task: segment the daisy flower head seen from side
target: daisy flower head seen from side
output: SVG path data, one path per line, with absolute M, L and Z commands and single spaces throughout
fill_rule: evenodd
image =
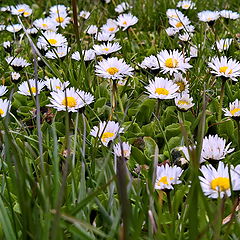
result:
M 120 13 L 122 13 L 126 11 L 131 9 L 133 7 L 131 6 L 126 2 L 122 2 L 122 3 L 116 6 L 115 8 L 115 12 Z
M 113 150 L 114 150 L 114 154 L 118 157 L 125 157 L 123 158 L 128 159 L 130 158 L 131 150 L 131 145 L 127 142 L 120 142 L 122 143 L 118 143 L 114 145 Z
M 180 71 L 184 72 L 185 73 L 187 69 L 191 68 L 192 66 L 187 62 L 191 59 L 190 58 L 186 58 L 183 54 L 184 53 L 179 52 L 179 50 L 163 50 L 158 54 L 157 55 L 158 60 L 159 58 L 160 65 L 162 69 L 161 71 L 165 74 L 165 73 L 169 73 L 171 76 L 174 72 L 176 73 Z
M 162 99 L 172 99 L 176 97 L 177 96 L 177 92 L 179 88 L 178 86 L 171 81 L 167 79 L 163 78 L 155 77 L 155 79 L 154 80 L 150 80 L 150 84 L 146 87 L 145 87 L 149 94 L 149 98 Z
M 168 189 L 170 190 L 174 188 L 173 185 L 178 184 L 180 184 L 182 181 L 178 178 L 180 178 L 183 172 L 183 171 L 180 167 L 174 166 L 173 167 L 168 165 L 169 164 L 164 164 L 166 165 L 157 166 L 156 173 L 155 189 L 161 190 Z
M 36 96 L 37 92 L 39 94 L 42 89 L 43 89 L 45 85 L 43 81 L 37 81 L 37 86 L 36 83 L 35 79 L 30 79 L 27 81 L 25 81 L 20 84 L 18 88 L 19 91 L 18 92 L 19 94 L 27 96 L 32 96 L 30 95 Z
M 90 133 L 93 137 L 98 137 L 101 141 L 104 146 L 107 146 L 109 142 L 114 140 L 117 136 L 119 134 L 123 132 L 123 128 L 120 127 L 119 123 L 112 121 L 107 121 L 109 122 L 103 121 L 105 122 L 100 122 L 99 126 L 94 126 Z
M 180 95 L 175 98 L 175 104 L 178 108 L 179 109 L 182 111 L 186 111 L 188 110 L 195 105 L 193 102 L 193 98 L 189 96 L 191 95 L 187 94 L 189 93 L 185 93 L 180 96 Z
M 62 14 L 67 12 L 67 7 L 64 5 L 58 4 L 60 5 L 55 5 L 50 8 L 50 15 L 53 14 Z
M 222 39 L 218 41 L 216 41 L 216 45 L 219 52 L 222 52 L 228 50 L 231 44 L 233 39 L 229 38 L 225 38 L 227 39 Z
M 66 88 L 67 88 L 70 83 L 69 81 L 63 82 L 61 82 L 59 78 L 54 78 L 56 77 L 51 78 L 47 78 L 46 76 L 46 80 L 44 82 L 45 86 L 51 91 L 57 91 L 61 90 L 62 91 Z
M 93 48 L 97 56 L 98 55 L 108 55 L 114 52 L 116 52 L 120 50 L 122 48 L 119 43 L 115 42 L 117 43 L 111 43 L 107 42 L 109 43 L 98 45 L 94 45 Z
M 233 171 L 235 170 L 231 165 L 230 175 L 231 173 L 231 181 L 230 179 L 229 172 L 229 168 L 226 164 L 226 167 L 223 162 L 219 162 L 218 168 L 216 169 L 210 164 L 206 166 L 202 166 L 200 170 L 201 171 L 203 176 L 199 176 L 200 182 L 204 195 L 210 198 L 214 198 L 215 199 L 219 197 L 222 198 L 226 195 L 227 197 L 231 196 L 231 186 L 233 191 L 238 190 L 239 190 L 239 187 L 240 175 Z
M 115 35 L 113 32 L 112 34 L 108 32 L 99 32 L 95 35 L 95 39 L 98 41 L 103 42 L 109 42 L 115 40 Z
M 240 100 L 236 99 L 235 101 L 229 104 L 229 109 L 225 108 L 222 110 L 226 113 L 224 115 L 228 117 L 232 117 L 234 119 L 239 120 L 240 118 Z
M 194 9 L 195 7 L 195 3 L 191 1 L 187 0 L 189 1 L 179 1 L 177 5 L 178 8 L 181 8 L 185 10 L 190 9 Z
M 4 95 L 6 93 L 7 93 L 8 90 L 6 86 L 2 85 L 0 85 L 0 97 Z
M 13 82 L 18 82 L 20 80 L 21 76 L 18 72 L 11 72 L 11 78 Z
M 29 63 L 24 59 L 21 57 L 6 57 L 5 59 L 10 66 L 16 71 L 19 71 L 28 66 L 32 64 L 30 63 Z
M 231 142 L 227 145 L 226 144 L 226 140 L 220 137 L 216 134 L 215 136 L 211 135 L 207 136 L 203 139 L 202 149 L 201 156 L 201 162 L 208 161 L 214 162 L 217 161 L 221 160 L 225 158 L 227 154 L 232 153 L 234 150 L 234 148 L 230 148 Z
M 57 111 L 61 111 L 76 112 L 80 109 L 93 102 L 94 98 L 92 94 L 76 89 L 72 87 L 71 88 L 67 88 L 64 90 L 60 90 L 51 92 L 51 97 L 49 97 L 50 101 L 50 104 L 46 106 L 51 107 L 57 109 Z
M 0 99 L 0 115 L 2 118 L 5 117 L 8 112 L 9 110 L 10 112 L 11 105 L 9 100 L 5 99 L 6 100 Z
M 47 31 L 43 33 L 42 32 L 43 36 L 40 36 L 38 39 L 37 45 L 39 49 L 43 49 L 46 50 L 50 47 L 62 47 L 63 45 L 67 45 L 67 39 L 61 34 L 49 31 Z
M 134 25 L 138 22 L 138 19 L 135 15 L 134 17 L 131 13 L 127 14 L 122 14 L 118 16 L 117 20 L 117 24 L 124 29 L 122 30 L 124 31 L 128 28 Z
M 145 69 L 155 70 L 160 69 L 159 61 L 158 60 L 156 56 L 152 55 L 148 57 L 143 58 L 145 59 L 138 65 L 142 68 Z
M 125 77 L 134 75 L 133 74 L 133 70 L 135 70 L 122 59 L 118 59 L 117 57 L 113 57 L 113 58 L 104 59 L 96 65 L 96 69 L 95 71 L 97 76 L 103 77 L 104 78 L 116 80 L 117 79 L 122 79 Z
M 80 17 L 86 20 L 90 17 L 90 13 L 91 12 L 82 10 L 79 14 Z
M 11 24 L 13 25 L 8 25 L 6 28 L 6 30 L 12 33 L 17 33 L 18 32 L 22 29 L 22 25 L 20 24 Z
M 238 12 L 234 12 L 230 10 L 224 10 L 220 11 L 220 16 L 225 18 L 228 19 L 236 20 L 237 19 L 240 17 L 240 14 Z
M 217 11 L 211 11 L 207 10 L 205 11 L 199 12 L 198 15 L 199 20 L 203 22 L 209 23 L 211 25 L 220 17 L 220 13 Z
M 94 35 L 97 34 L 98 30 L 98 27 L 95 25 L 91 25 L 87 27 L 86 32 L 86 33 L 90 35 Z
M 240 62 L 237 61 L 233 59 L 229 59 L 225 56 L 221 56 L 220 58 L 216 57 L 212 58 L 212 60 L 208 63 L 208 67 L 209 67 L 213 70 L 210 72 L 217 76 L 227 78 L 227 79 L 230 78 L 234 81 L 237 81 L 237 77 L 239 77 L 240 75 Z
M 86 60 L 87 62 L 95 59 L 96 58 L 96 54 L 94 50 L 92 49 L 88 49 L 90 50 L 82 50 L 82 56 L 85 62 Z M 73 53 L 71 57 L 73 59 L 77 61 L 80 61 L 81 59 L 80 53 L 77 51 Z
M 48 51 L 45 56 L 50 59 L 56 59 L 65 57 L 68 53 L 69 53 L 70 49 L 67 45 L 64 45 L 60 47 L 56 47 L 56 48 L 52 50 L 48 50 Z

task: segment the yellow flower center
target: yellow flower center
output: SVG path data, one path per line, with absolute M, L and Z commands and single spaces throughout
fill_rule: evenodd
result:
M 224 43 L 223 48 L 227 48 L 227 44 L 225 44 Z
M 188 4 L 183 5 L 182 7 L 187 9 L 188 8 L 191 6 Z
M 185 86 L 184 82 L 180 81 L 175 83 L 179 86 L 178 92 L 183 92 L 185 90 Z
M 25 9 L 18 9 L 18 12 L 24 12 Z
M 44 27 L 48 27 L 48 25 L 44 23 L 44 24 L 41 25 Z
M 173 15 L 170 16 L 170 18 L 177 18 L 178 20 L 178 16 L 173 14 Z
M 3 115 L 4 113 L 4 112 L 0 107 L 0 115 Z
M 61 90 L 61 87 L 60 86 L 56 86 L 56 89 Z
M 172 58 L 168 58 L 165 62 L 165 66 L 169 68 L 176 68 L 178 65 L 178 61 L 176 59 Z
M 178 22 L 175 26 L 178 28 L 182 27 L 184 25 L 180 22 Z
M 220 73 L 225 73 L 226 74 L 226 71 L 230 68 L 228 66 L 224 66 L 219 68 Z M 232 69 L 230 69 L 227 73 L 230 74 L 232 73 Z
M 208 21 L 212 21 L 213 19 L 210 17 L 207 18 Z
M 114 133 L 108 132 L 104 132 L 102 135 L 101 139 L 103 142 L 107 142 L 107 139 L 113 137 L 114 135 Z
M 58 23 L 62 23 L 64 20 L 64 18 L 62 17 L 57 17 L 56 20 Z
M 52 45 L 56 44 L 57 42 L 57 40 L 55 39 L 48 39 L 48 42 Z
M 127 25 L 127 22 L 125 21 L 122 23 L 125 25 Z
M 109 48 L 103 48 L 103 50 L 108 51 L 109 51 Z
M 163 88 L 156 88 L 155 93 L 159 94 L 158 95 L 162 94 L 163 95 L 168 95 L 169 93 L 169 91 L 167 89 Z
M 113 31 L 116 29 L 114 27 L 110 27 L 108 30 L 112 32 Z
M 36 87 L 31 87 L 31 91 L 32 93 L 36 93 Z M 30 90 L 27 91 L 30 92 Z
M 119 72 L 119 69 L 115 67 L 111 67 L 106 70 L 110 75 L 113 75 Z
M 238 112 L 240 111 L 240 108 L 236 108 L 232 110 L 229 112 L 233 115 Z
M 178 103 L 180 105 L 188 104 L 190 103 L 184 100 L 179 100 Z
M 160 186 L 160 183 L 167 184 L 169 184 L 168 179 L 168 178 L 167 176 L 163 176 L 163 177 L 159 179 L 157 185 Z M 171 177 L 170 179 L 169 177 L 170 181 L 171 180 L 175 179 Z
M 75 107 L 77 104 L 77 102 L 75 98 L 73 97 L 65 97 L 63 101 L 62 100 L 62 105 L 69 107 Z
M 229 189 L 230 187 L 230 183 L 229 178 L 223 177 L 220 177 L 216 178 L 212 180 L 210 186 L 211 184 L 211 189 L 216 190 L 217 190 L 218 187 L 218 190 L 223 191 L 225 191 Z
M 31 13 L 26 12 L 23 13 L 24 16 L 27 16 Z

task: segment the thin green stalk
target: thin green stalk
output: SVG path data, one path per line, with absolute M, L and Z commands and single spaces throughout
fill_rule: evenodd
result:
M 218 122 L 222 121 L 221 120 L 222 112 L 223 101 L 224 97 L 224 92 L 226 80 L 224 79 L 223 78 L 222 83 L 220 95 L 219 107 L 218 112 Z
M 237 124 L 238 136 L 238 149 L 240 149 L 240 121 L 238 120 L 236 120 Z

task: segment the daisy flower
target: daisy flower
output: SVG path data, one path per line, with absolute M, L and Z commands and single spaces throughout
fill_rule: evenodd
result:
M 87 34 L 92 35 L 97 34 L 98 30 L 98 27 L 95 25 L 92 25 L 88 26 L 88 27 L 86 31 Z
M 184 32 L 183 34 L 179 34 L 178 38 L 180 38 L 178 39 L 184 42 L 188 42 L 187 41 L 191 40 L 191 37 L 194 35 L 192 33 Z
M 1 117 L 5 117 L 8 111 L 10 111 L 11 105 L 9 100 L 5 99 L 6 100 L 0 99 L 0 115 Z
M 216 41 L 216 45 L 218 50 L 220 51 L 218 52 L 223 52 L 224 50 L 228 50 L 231 44 L 233 39 L 227 38 L 226 39 L 222 39 L 218 41 Z
M 67 7 L 63 5 L 55 5 L 51 7 L 50 10 L 50 14 L 60 14 L 68 12 L 67 11 Z
M 183 181 L 179 180 L 183 172 L 183 171 L 180 167 L 174 166 L 172 167 L 167 164 L 165 165 L 157 166 L 156 173 L 155 189 L 161 189 L 159 190 L 166 189 L 173 189 L 173 185 L 178 184 L 179 184 Z
M 175 98 L 175 104 L 180 110 L 185 111 L 189 110 L 189 109 L 195 105 L 193 102 L 193 98 L 191 97 L 190 96 L 188 93 L 186 93 L 182 94 L 180 97 L 180 95 Z
M 183 18 L 184 16 L 184 14 L 180 11 L 176 9 L 168 9 L 166 12 L 166 14 L 169 19 L 169 20 L 173 19 L 177 20 Z
M 89 18 L 90 14 L 90 12 L 88 11 L 84 11 L 84 10 L 80 12 L 79 16 L 85 19 L 86 20 Z
M 15 33 L 21 30 L 22 28 L 21 24 L 14 24 L 12 25 L 8 25 L 6 28 L 6 30 L 10 32 Z
M 146 69 L 156 70 L 160 68 L 159 62 L 156 56 L 152 55 L 148 57 L 145 57 L 144 59 L 139 65 L 141 68 Z
M 183 17 L 179 17 L 178 19 L 173 18 L 169 20 L 169 24 L 174 27 L 180 30 L 180 29 L 184 29 L 187 25 L 191 24 L 191 23 L 188 17 L 184 16 L 181 16 Z
M 101 31 L 107 33 L 111 34 L 116 33 L 119 29 L 117 24 L 116 21 L 112 20 L 113 19 L 108 19 L 106 24 L 105 24 L 101 27 Z
M 189 9 L 193 9 L 195 7 L 195 3 L 191 1 L 179 1 L 177 5 L 178 8 L 181 8 L 185 10 Z
M 95 59 L 96 55 L 95 51 L 91 49 L 87 50 L 83 50 L 82 52 L 82 55 L 84 59 L 84 61 L 90 61 L 94 59 Z M 71 58 L 77 61 L 80 61 L 81 59 L 80 53 L 77 51 L 73 53 Z
M 67 45 L 63 45 L 63 46 L 55 48 L 56 49 L 50 50 L 48 51 L 45 56 L 48 58 L 52 59 L 56 59 L 65 57 L 68 53 L 70 50 L 70 49 Z
M 114 154 L 118 157 L 122 157 L 122 156 L 127 159 L 131 158 L 130 157 L 131 151 L 131 145 L 127 142 L 121 142 L 123 143 L 119 143 L 115 145 L 114 144 L 113 151 L 114 149 Z
M 68 17 L 67 13 L 60 13 L 56 14 L 52 14 L 51 17 L 51 21 L 55 24 L 57 25 L 55 26 L 60 26 L 64 29 L 70 22 L 71 18 L 69 17 Z
M 20 57 L 19 58 L 17 57 L 13 58 L 15 57 L 6 57 L 5 59 L 9 65 L 15 69 L 15 71 L 19 71 L 23 69 L 23 68 L 28 66 L 32 64 L 29 63 L 24 59 Z
M 221 138 L 216 134 L 215 136 L 209 135 L 209 136 L 204 138 L 203 141 L 201 156 L 201 162 L 203 162 L 207 160 L 214 161 L 218 161 L 225 158 L 226 155 L 234 151 L 234 147 L 230 149 L 231 141 L 227 146 L 226 144 L 226 140 L 222 138 Z
M 155 80 L 150 80 L 150 83 L 146 88 L 149 94 L 149 98 L 164 99 L 172 99 L 176 97 L 177 96 L 176 92 L 178 91 L 179 87 L 171 81 L 167 79 L 163 78 L 155 77 Z
M 229 59 L 225 56 L 221 56 L 220 58 L 216 57 L 213 58 L 208 64 L 208 66 L 212 69 L 211 73 L 215 74 L 215 75 L 220 77 L 231 78 L 233 81 L 237 81 L 237 78 L 235 78 L 240 76 L 240 63 L 237 61 L 233 59 Z
M 9 41 L 5 41 L 4 43 L 3 41 L 3 46 L 5 51 L 7 52 L 11 52 L 12 48 L 11 47 L 11 42 Z
M 61 34 L 49 31 L 47 31 L 43 33 L 43 36 L 40 36 L 38 39 L 37 46 L 41 49 L 47 50 L 47 48 L 51 46 L 54 47 L 60 47 L 64 45 L 67 45 L 67 39 Z
M 118 13 L 122 13 L 132 8 L 132 6 L 131 6 L 126 2 L 122 2 L 122 3 L 118 5 L 115 7 L 115 11 Z
M 191 46 L 190 47 L 190 57 L 193 58 L 197 57 L 198 55 L 198 47 L 195 45 Z
M 186 71 L 186 69 L 188 69 L 192 67 L 188 62 L 190 59 L 191 58 L 184 58 L 186 57 L 182 53 L 177 50 L 173 50 L 166 51 L 168 50 L 162 50 L 157 56 L 159 60 L 162 71 L 164 74 L 169 72 L 171 76 L 174 72 L 178 72 L 181 71 L 185 73 Z
M 11 14 L 16 15 L 20 15 L 25 13 L 25 12 L 29 13 L 31 10 L 29 6 L 30 5 L 24 4 L 19 4 L 17 5 L 15 6 L 17 7 L 12 7 L 11 10 Z
M 123 31 L 124 31 L 131 26 L 135 25 L 138 21 L 138 19 L 135 15 L 134 17 L 131 13 L 127 14 L 122 14 L 118 16 L 117 20 L 117 24 L 121 27 L 123 27 Z
M 38 28 L 37 30 L 34 26 L 33 28 L 30 28 L 26 29 L 26 32 L 31 35 L 36 35 L 38 32 Z
M 57 30 L 56 26 L 57 26 L 56 22 L 52 21 L 53 20 L 49 17 L 45 18 L 36 19 L 33 23 L 34 26 L 39 29 L 49 31 L 55 31 Z
M 18 88 L 19 89 L 18 93 L 22 95 L 29 96 L 31 96 L 31 92 L 33 96 L 36 96 L 37 92 L 38 89 L 38 95 L 42 89 L 43 89 L 45 85 L 43 81 L 37 81 L 37 85 L 36 87 L 36 83 L 35 79 L 30 79 L 27 81 L 25 81 L 20 84 Z
M 186 79 L 186 78 L 183 77 L 181 73 L 174 73 L 173 77 L 174 75 L 174 77 L 172 81 L 174 82 L 172 83 L 175 83 L 179 88 L 177 92 L 177 93 L 181 94 L 182 93 L 188 93 L 189 91 L 189 84 Z
M 11 77 L 12 81 L 18 81 L 20 79 L 21 75 L 19 73 L 15 72 L 11 72 Z
M 69 81 L 63 82 L 61 82 L 59 78 L 52 77 L 54 78 L 46 78 L 46 80 L 44 82 L 45 86 L 51 91 L 57 91 L 61 90 L 63 91 L 70 83 Z
M 95 45 L 93 46 L 94 52 L 95 50 L 96 55 L 107 55 L 111 53 L 119 51 L 122 48 L 119 43 L 105 43 L 107 44 Z
M 222 110 L 226 113 L 223 115 L 234 118 L 239 118 L 240 114 L 240 102 L 237 98 L 235 101 L 229 104 L 229 109 L 226 108 Z
M 108 42 L 106 41 L 111 41 L 115 40 L 115 34 L 111 34 L 108 32 L 99 32 L 95 35 L 95 39 L 99 41 L 103 41 Z
M 87 105 L 88 105 L 93 102 L 94 98 L 91 94 L 80 90 L 76 90 L 72 87 L 70 88 L 66 88 L 64 91 L 60 90 L 51 92 L 51 97 L 49 97 L 51 104 L 47 105 L 48 107 L 52 107 L 60 111 L 76 112 L 81 108 L 82 108 Z
M 167 35 L 171 37 L 171 36 L 175 36 L 177 32 L 178 34 L 179 30 L 180 29 L 173 27 L 169 27 L 165 29 L 165 30 L 167 34 Z
M 123 132 L 123 128 L 120 127 L 119 123 L 112 121 L 105 122 L 104 120 L 104 122 L 100 122 L 99 126 L 94 126 L 90 133 L 90 135 L 95 136 L 93 137 L 97 137 L 102 140 L 101 141 L 104 146 L 107 146 L 109 142 L 114 140 L 118 134 Z
M 217 11 L 213 11 L 205 10 L 207 11 L 203 11 L 198 13 L 198 17 L 200 21 L 209 23 L 212 22 L 216 21 L 220 16 L 220 13 Z
M 0 31 L 1 31 L 5 30 L 6 26 L 4 24 L 0 24 Z
M 220 162 L 219 163 L 218 167 L 216 170 L 212 165 L 202 166 L 200 170 L 202 173 L 204 175 L 199 177 L 201 186 L 204 194 L 205 195 L 210 198 L 219 198 L 217 197 L 223 198 L 225 194 L 227 197 L 231 196 L 231 186 L 233 191 L 239 190 L 240 188 L 239 182 L 240 180 L 240 175 L 236 173 L 237 167 L 236 170 L 231 166 L 230 175 L 231 173 L 231 181 L 230 178 L 229 173 L 229 169 L 227 165 L 225 167 L 224 163 Z
M 8 90 L 6 86 L 2 85 L 0 85 L 0 97 L 4 95 Z
M 128 76 L 132 76 L 133 74 L 133 70 L 134 70 L 130 65 L 126 64 L 124 60 L 123 59 L 119 59 L 115 57 L 112 58 L 104 59 L 96 65 L 96 71 L 95 69 L 96 75 L 97 75 L 104 78 L 113 79 L 121 79 Z
M 238 12 L 234 12 L 230 10 L 224 10 L 220 11 L 221 18 L 222 17 L 229 19 L 233 19 L 234 20 L 239 18 L 240 16 L 240 14 Z

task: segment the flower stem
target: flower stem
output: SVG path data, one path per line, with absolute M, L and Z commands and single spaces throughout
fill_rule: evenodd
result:
M 238 147 L 240 150 L 240 121 L 239 120 L 235 121 L 237 122 L 238 134 Z
M 168 204 L 169 212 L 171 215 L 172 211 L 172 206 L 170 192 L 168 189 L 166 192 Z
M 117 85 L 116 80 L 113 80 L 112 87 L 112 94 L 111 109 L 111 113 L 109 118 L 111 121 L 115 110 L 117 101 L 116 97 L 117 91 Z
M 220 99 L 218 113 L 218 122 L 222 121 L 221 120 L 222 112 L 222 108 L 224 95 L 224 91 L 226 80 L 222 80 L 222 83 L 220 95 Z
M 156 115 L 157 117 L 160 121 L 160 112 L 161 108 L 160 110 L 161 105 L 160 107 L 161 103 L 161 101 L 159 98 L 157 104 Z

